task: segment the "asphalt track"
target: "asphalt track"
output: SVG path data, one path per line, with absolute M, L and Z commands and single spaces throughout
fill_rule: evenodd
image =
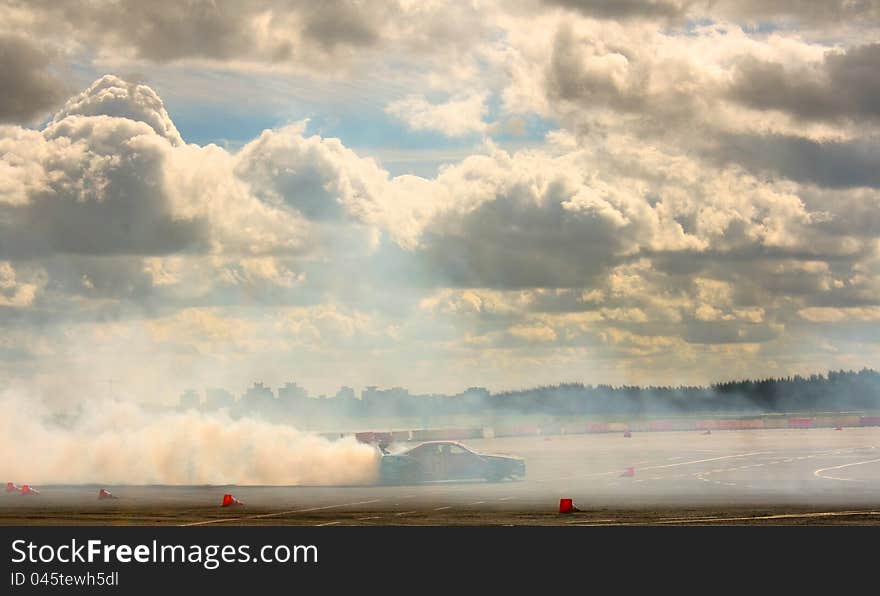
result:
M 629 439 L 618 433 L 500 438 L 465 441 L 479 451 L 518 454 L 526 459 L 528 473 L 523 481 L 442 483 L 408 486 L 267 487 L 259 486 L 105 486 L 119 499 L 97 500 L 98 486 L 40 486 L 40 495 L 0 494 L 0 525 L 326 525 L 684 525 L 825 524 L 880 525 L 880 426 L 842 429 L 783 429 L 633 433 Z M 579 512 L 558 514 L 559 498 L 571 498 Z M 231 492 L 244 506 L 221 508 L 222 494 Z

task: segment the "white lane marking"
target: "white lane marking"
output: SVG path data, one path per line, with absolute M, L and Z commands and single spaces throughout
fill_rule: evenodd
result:
M 198 526 L 224 522 L 266 518 L 281 516 L 294 513 L 303 513 L 329 509 L 374 503 L 379 502 L 381 499 L 375 499 L 363 501 L 302 509 L 296 509 L 287 511 L 264 514 L 250 515 L 228 518 L 214 519 L 183 524 L 180 526 Z
M 508 497 L 502 497 L 496 500 L 501 501 L 506 501 L 511 500 L 515 497 L 510 496 L 506 496 Z
M 484 501 L 474 501 L 476 502 L 468 503 L 468 505 L 476 505 L 483 504 L 486 502 Z
M 451 506 L 445 506 L 441 507 L 438 507 L 434 509 L 434 511 L 438 511 L 450 509 L 453 507 Z
M 782 514 L 759 516 L 727 517 L 697 518 L 683 518 L 664 520 L 660 520 L 652 523 L 662 524 L 675 523 L 690 523 L 699 522 L 722 521 L 762 520 L 792 518 L 807 518 L 864 515 L 880 515 L 879 511 L 845 511 L 841 512 L 819 512 L 795 514 Z
M 837 466 L 818 469 L 814 471 L 814 476 L 821 478 L 844 481 L 859 482 L 866 482 L 863 480 L 848 478 L 843 478 L 832 476 L 827 476 L 822 473 L 828 470 L 833 470 L 853 466 L 871 463 L 880 462 L 880 459 L 874 459 L 865 461 L 849 463 Z
M 327 526 L 336 525 L 342 522 L 338 521 L 331 521 L 333 522 L 329 522 L 318 524 L 316 525 L 318 526 Z
M 400 512 L 393 514 L 396 516 L 400 516 L 412 514 L 417 513 L 416 509 L 411 511 L 408 511 Z
M 608 520 L 616 525 L 642 525 L 675 524 L 694 523 L 720 521 L 737 521 L 760 520 L 791 518 L 808 518 L 842 516 L 880 515 L 880 511 L 841 511 L 839 512 L 818 512 L 798 514 L 783 514 L 760 516 L 728 517 L 679 518 L 640 522 L 619 522 L 616 520 Z M 592 525 L 596 522 L 603 522 L 607 520 L 585 520 L 586 521 L 573 521 L 567 523 L 578 525 Z
M 372 520 L 375 519 L 381 519 L 381 516 L 367 516 L 365 517 L 357 518 L 358 521 Z
M 669 464 L 645 467 L 643 470 L 648 470 L 665 468 L 681 466 L 720 460 L 727 459 L 745 457 L 764 454 L 770 452 L 751 452 L 747 453 L 737 454 L 705 459 Z

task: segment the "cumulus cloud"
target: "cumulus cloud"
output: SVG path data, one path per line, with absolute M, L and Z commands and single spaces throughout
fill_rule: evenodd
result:
M 347 216 L 356 215 L 368 220 L 375 219 L 383 187 L 388 183 L 388 174 L 372 160 L 359 157 L 337 139 L 325 139 L 318 136 L 305 137 L 305 122 L 277 130 L 266 130 L 259 137 L 245 146 L 237 156 L 236 175 L 249 183 L 251 189 L 264 203 L 288 205 L 312 220 L 337 220 Z
M 68 100 L 60 110 L 53 117 L 52 123 L 56 124 L 70 116 L 108 116 L 142 122 L 148 125 L 160 136 L 164 138 L 173 146 L 179 146 L 184 143 L 181 137 L 165 108 L 162 101 L 152 88 L 142 84 L 131 83 L 113 75 L 105 75 L 96 81 L 84 91 Z

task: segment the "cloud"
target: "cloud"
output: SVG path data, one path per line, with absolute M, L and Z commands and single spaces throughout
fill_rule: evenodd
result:
M 10 262 L 0 261 L 0 307 L 24 308 L 32 305 L 38 292 L 45 286 L 46 281 L 45 272 L 35 273 L 25 276 L 21 271 L 17 271 Z
M 51 108 L 62 98 L 63 86 L 61 81 L 48 70 L 54 56 L 50 51 L 30 41 L 26 36 L 4 33 L 0 33 L 0 61 L 4 65 L 0 72 L 0 87 L 3 91 L 0 95 L 0 122 L 8 122 L 21 123 L 29 121 L 42 115 Z
M 830 188 L 879 187 L 880 183 L 880 143 L 877 138 L 866 138 L 847 141 L 816 141 L 792 135 L 719 135 L 712 140 L 718 145 L 711 151 L 717 160 L 739 164 L 750 170 Z
M 692 0 L 543 0 L 546 5 L 565 7 L 579 12 L 587 16 L 606 19 L 623 19 L 639 17 L 648 18 L 670 18 L 683 16 Z
M 70 116 L 107 116 L 126 119 L 146 123 L 160 136 L 164 138 L 173 146 L 183 145 L 183 140 L 167 112 L 160 97 L 148 86 L 125 81 L 115 75 L 105 75 L 96 81 L 81 93 L 69 99 L 53 118 L 52 123 L 56 124 Z
M 190 62 L 286 68 L 313 73 L 340 72 L 362 63 L 375 51 L 393 52 L 405 57 L 407 53 L 446 53 L 447 48 L 473 44 L 483 26 L 475 15 L 487 12 L 474 7 L 402 2 L 371 3 L 360 0 L 335 0 L 319 2 L 304 0 L 232 0 L 227 2 L 159 0 L 147 3 L 126 0 L 105 4 L 76 0 L 59 5 L 48 0 L 37 0 L 20 6 L 8 19 L 8 26 L 24 25 L 41 37 L 76 42 L 94 50 L 99 60 L 161 64 Z
M 265 203 L 286 205 L 294 208 L 306 217 L 313 220 L 336 220 L 353 215 L 368 220 L 375 219 L 380 194 L 388 181 L 388 174 L 369 158 L 361 158 L 337 139 L 325 139 L 318 136 L 305 137 L 305 122 L 276 130 L 266 130 L 256 139 L 247 144 L 237 155 L 236 174 L 250 185 L 251 191 Z
M 38 256 L 57 252 L 94 255 L 126 253 L 159 254 L 207 245 L 209 238 L 205 218 L 179 210 L 164 185 L 163 170 L 171 149 L 167 141 L 158 137 L 148 125 L 128 119 L 99 116 L 84 117 L 72 116 L 54 122 L 41 133 L 23 135 L 17 138 L 5 134 L 1 142 L 11 148 L 4 156 L 5 168 L 26 185 L 15 202 L 0 200 L 3 216 L 0 253 L 17 257 Z M 27 166 L 41 168 L 44 176 L 31 178 L 20 165 L 22 157 L 31 158 Z
M 717 1 L 712 0 L 698 4 L 706 14 L 716 14 L 721 17 L 758 21 L 785 20 L 808 24 L 823 24 L 845 22 L 857 22 L 867 26 L 880 21 L 880 3 L 875 0 L 724 0 Z
M 413 130 L 426 130 L 437 131 L 447 136 L 456 137 L 485 131 L 487 127 L 483 119 L 487 113 L 486 94 L 476 93 L 468 96 L 454 97 L 445 103 L 434 104 L 427 101 L 423 96 L 411 95 L 391 103 L 386 108 L 386 112 L 402 120 Z
M 829 49 L 820 63 L 789 66 L 779 62 L 763 61 L 753 58 L 745 60 L 738 65 L 734 81 L 730 93 L 733 98 L 750 107 L 765 110 L 771 109 L 783 111 L 805 120 L 877 119 L 880 115 L 880 73 L 877 68 L 880 57 L 880 44 L 869 44 L 848 48 L 843 51 Z
M 880 4 L 874 0 L 723 0 L 543 0 L 544 5 L 565 7 L 590 17 L 604 19 L 660 19 L 679 20 L 689 17 L 710 17 L 749 21 L 789 21 L 812 24 L 844 21 L 850 19 L 861 19 L 867 22 L 880 20 Z
M 417 380 L 433 391 L 438 362 L 498 384 L 537 369 L 543 374 L 608 375 L 688 372 L 702 357 L 723 372 L 725 358 L 744 357 L 743 366 L 787 355 L 791 337 L 810 350 L 829 338 L 818 319 L 838 316 L 815 310 L 877 307 L 876 194 L 868 135 L 825 142 L 795 135 L 736 135 L 736 117 L 693 131 L 675 126 L 702 122 L 715 106 L 727 106 L 723 83 L 740 62 L 733 50 L 686 69 L 677 45 L 640 28 L 672 62 L 655 61 L 620 44 L 628 29 L 608 26 L 612 39 L 597 39 L 574 27 L 553 37 L 567 82 L 553 100 L 563 128 L 547 145 L 503 149 L 488 141 L 473 155 L 440 168 L 434 177 L 393 176 L 377 161 L 362 156 L 339 139 L 310 134 L 305 121 L 265 131 L 236 151 L 185 142 L 155 91 L 114 76 L 103 77 L 74 97 L 40 130 L 9 125 L 0 130 L 0 325 L 30 340 L 0 345 L 0 373 L 12 376 L 13 362 L 28 360 L 45 388 L 52 370 L 91 370 L 88 362 L 113 355 L 122 344 L 138 355 L 156 354 L 154 367 L 185 365 L 200 382 L 217 369 L 236 383 L 296 373 L 334 392 L 340 365 L 363 382 Z M 662 114 L 679 114 L 670 131 L 645 134 L 645 121 L 663 122 Z M 694 81 L 717 81 L 708 97 L 695 97 Z M 786 158 L 785 144 L 819 148 Z M 120 369 L 141 375 L 126 354 L 119 354 Z M 655 81 L 663 64 L 674 64 L 669 80 Z M 145 379 L 144 391 L 166 391 L 158 381 Z M 680 98 L 691 107 L 654 105 Z M 822 152 L 850 148 L 835 161 Z M 755 143 L 734 154 L 730 148 L 746 141 Z M 811 159 L 831 164 L 804 169 Z M 443 383 L 465 382 L 465 373 Z
M 378 17 L 382 10 L 368 3 L 348 0 L 333 0 L 314 4 L 306 10 L 303 31 L 305 37 L 322 46 L 331 50 L 339 45 L 362 46 L 370 46 L 378 41 L 380 21 Z

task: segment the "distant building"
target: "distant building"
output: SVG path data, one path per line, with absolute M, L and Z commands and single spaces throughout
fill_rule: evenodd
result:
M 356 399 L 355 393 L 352 387 L 342 386 L 337 392 L 334 399 L 343 400 L 352 400 Z
M 284 403 L 299 402 L 309 398 L 308 393 L 305 389 L 294 382 L 287 382 L 283 387 L 278 390 L 278 400 Z
M 240 407 L 245 413 L 252 412 L 260 412 L 267 413 L 273 410 L 276 404 L 275 396 L 271 389 L 261 382 L 255 382 L 253 386 L 243 395 L 239 403 Z
M 233 407 L 235 403 L 235 399 L 232 393 L 222 388 L 208 388 L 206 392 L 205 409 L 214 410 Z
M 399 387 L 381 390 L 374 386 L 367 386 L 362 393 L 363 408 L 371 414 L 384 415 L 410 415 L 413 409 L 413 401 L 407 389 Z

